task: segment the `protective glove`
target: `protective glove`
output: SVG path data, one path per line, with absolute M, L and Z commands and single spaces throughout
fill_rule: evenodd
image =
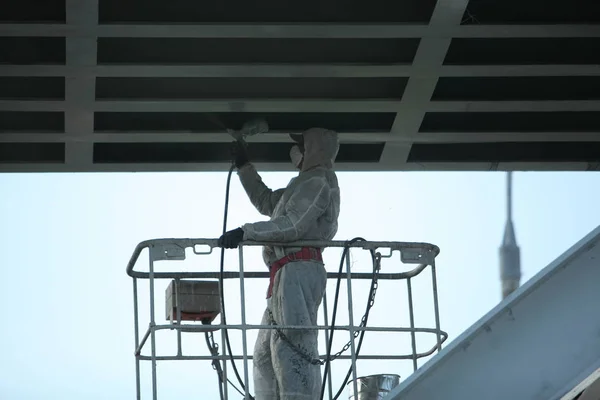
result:
M 249 163 L 248 151 L 246 145 L 240 141 L 235 141 L 232 151 L 233 151 L 234 162 L 235 166 L 239 169 L 248 163 Z
M 244 232 L 242 228 L 236 228 L 238 229 L 231 230 L 222 235 L 218 240 L 218 246 L 226 248 L 238 248 L 239 243 L 243 241 Z

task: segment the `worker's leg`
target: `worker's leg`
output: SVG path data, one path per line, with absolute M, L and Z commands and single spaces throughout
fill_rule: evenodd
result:
M 303 262 L 290 263 L 281 269 L 277 274 L 271 300 L 272 309 L 275 320 L 280 325 L 317 326 L 317 313 L 325 291 L 327 276 L 323 264 L 315 262 Z M 321 383 L 321 373 L 320 366 L 311 364 L 303 358 L 273 331 L 272 343 L 271 347 L 274 371 L 277 379 L 281 400 L 314 400 L 319 398 Z M 303 350 L 314 358 L 318 357 L 318 330 L 298 330 L 284 329 L 284 333 L 295 346 Z
M 253 360 L 253 377 L 255 389 L 255 400 L 278 400 L 277 384 L 273 368 L 270 344 L 272 335 L 271 330 L 265 329 L 260 329 L 258 335 L 254 349 Z M 266 309 L 262 319 L 261 325 L 268 325 L 270 321 Z

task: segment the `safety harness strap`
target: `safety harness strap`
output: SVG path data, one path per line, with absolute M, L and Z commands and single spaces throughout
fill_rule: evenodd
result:
M 272 296 L 272 291 L 276 274 L 282 267 L 291 262 L 298 261 L 314 261 L 323 262 L 321 249 L 305 247 L 296 253 L 292 253 L 278 260 L 271 264 L 270 269 L 270 280 L 267 295 L 267 299 Z

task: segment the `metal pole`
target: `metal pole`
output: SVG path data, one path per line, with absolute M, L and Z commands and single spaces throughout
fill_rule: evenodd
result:
M 133 278 L 133 283 L 134 305 L 134 323 L 135 345 L 136 350 L 139 345 L 139 325 L 138 302 L 137 282 L 137 278 Z M 141 400 L 141 394 L 140 371 L 140 359 L 136 354 L 136 396 L 137 400 Z
M 244 273 L 243 250 L 243 246 L 239 245 L 239 261 L 240 283 L 241 316 L 242 332 L 243 361 L 244 365 L 244 369 L 245 399 L 249 399 L 248 359 L 247 344 L 247 337 L 245 305 L 245 292 Z
M 227 364 L 227 349 L 225 335 L 225 328 L 222 328 L 221 331 L 222 340 L 221 347 L 223 350 L 223 361 L 222 366 L 223 374 L 224 400 L 228 400 L 228 389 Z M 224 287 L 224 282 L 223 285 Z
M 507 184 L 506 191 L 507 197 L 506 202 L 507 212 L 507 216 L 502 243 L 499 250 L 499 257 L 502 298 L 505 298 L 519 287 L 521 275 L 520 260 L 520 251 L 516 239 L 514 225 L 512 219 L 512 171 L 507 172 Z
M 328 318 L 327 295 L 326 290 L 323 297 L 324 324 L 326 328 L 324 330 L 325 342 L 326 348 L 328 344 L 328 340 L 329 330 L 327 327 L 329 324 Z M 332 372 L 332 363 L 330 363 L 329 366 L 327 375 L 328 379 L 326 379 L 328 383 L 329 399 L 332 400 L 333 398 L 333 393 L 331 377 Z
M 227 365 L 227 355 L 226 334 L 227 334 L 226 329 L 228 328 L 222 323 L 224 310 L 221 308 L 221 325 L 224 325 L 221 329 L 221 348 L 223 351 L 223 361 L 222 365 L 223 377 L 223 386 L 224 400 L 228 400 L 228 390 L 229 384 L 228 386 Z M 220 291 L 219 295 L 223 296 L 224 292 L 225 280 L 222 280 L 222 285 L 219 285 L 219 289 Z M 226 301 L 223 297 L 223 303 Z M 221 282 L 221 280 L 218 281 Z
M 414 314 L 412 294 L 412 287 L 411 280 L 409 277 L 406 282 L 407 282 L 408 298 L 409 310 L 410 324 L 411 332 L 412 352 L 413 368 L 415 372 L 417 369 L 416 346 L 416 337 L 414 329 Z
M 155 332 L 154 328 L 155 324 L 154 289 L 154 271 L 152 251 L 153 246 L 149 248 L 149 277 L 150 299 L 150 321 L 151 343 L 151 354 L 152 376 L 152 386 L 153 400 L 157 400 L 157 393 L 156 370 L 156 353 Z
M 507 218 L 508 220 L 512 220 L 512 172 L 508 170 L 507 175 Z
M 354 337 L 353 307 L 352 298 L 351 270 L 350 252 L 349 249 L 346 258 L 347 279 L 348 295 L 347 293 L 348 299 L 349 323 L 349 330 L 351 342 L 351 360 L 353 380 L 353 384 L 354 398 L 357 398 L 358 394 L 357 384 L 356 361 L 356 353 Z
M 435 321 L 436 325 L 437 345 L 438 352 L 442 351 L 441 350 L 441 343 L 440 322 L 439 309 L 438 300 L 437 283 L 436 274 L 435 259 L 432 259 L 431 267 L 432 273 L 432 281 L 433 291 L 434 303 Z
M 179 291 L 180 279 L 175 279 L 175 304 L 177 311 L 177 322 L 180 326 L 181 324 L 181 308 L 179 302 Z M 178 356 L 182 356 L 182 351 L 181 330 L 177 328 L 177 352 Z
M 367 327 L 343 325 L 340 324 L 335 327 L 336 330 L 348 330 L 351 328 L 355 331 L 398 332 L 403 332 L 410 333 L 410 328 L 396 327 L 385 327 L 375 326 Z M 202 325 L 196 325 L 191 324 L 182 326 L 183 332 L 215 330 L 225 328 L 232 330 L 240 330 L 244 328 L 241 324 L 232 324 L 224 325 L 216 324 L 209 327 Z M 291 325 L 282 324 L 278 325 L 278 329 L 303 330 L 318 330 L 329 329 L 329 326 L 321 325 L 308 326 L 306 325 Z M 273 325 L 250 324 L 246 324 L 246 329 L 253 329 L 260 330 L 272 328 L 273 330 Z M 178 327 L 173 328 L 172 324 L 167 324 L 163 325 L 155 325 L 155 330 L 167 330 L 178 329 Z M 431 333 L 436 334 L 436 328 L 415 328 L 415 332 Z

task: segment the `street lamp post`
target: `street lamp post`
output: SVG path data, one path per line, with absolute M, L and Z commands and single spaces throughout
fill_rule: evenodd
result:
M 505 227 L 504 234 L 501 246 L 499 250 L 500 260 L 500 273 L 502 289 L 502 296 L 505 298 L 519 287 L 521 275 L 520 266 L 520 250 L 517 244 L 514 227 L 512 220 L 512 171 L 507 172 L 507 219 Z

